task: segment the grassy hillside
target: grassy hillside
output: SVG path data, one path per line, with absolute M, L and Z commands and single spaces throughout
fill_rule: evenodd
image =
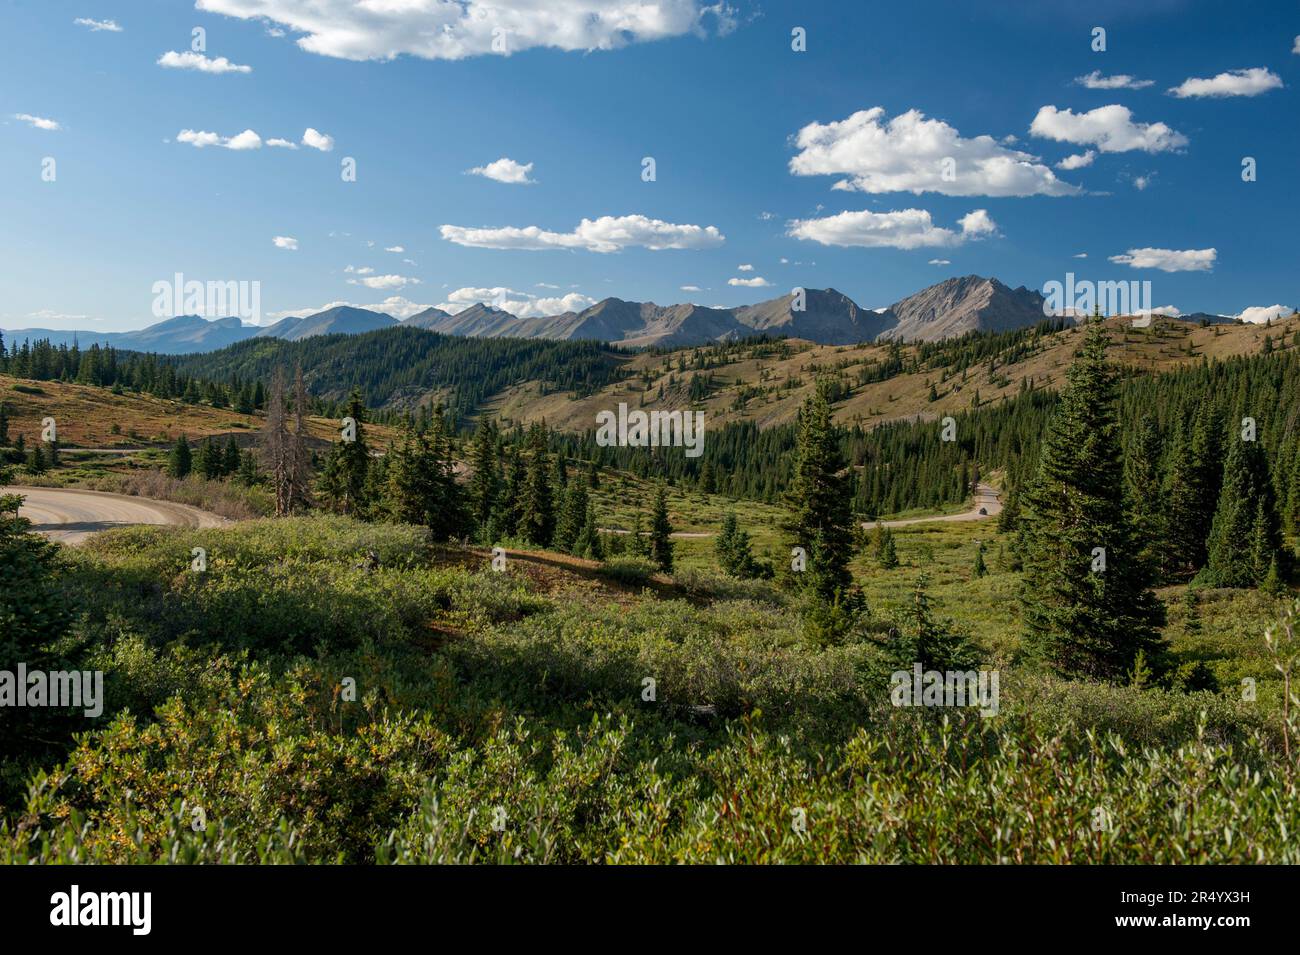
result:
M 595 414 L 625 401 L 631 407 L 674 409 L 693 407 L 705 409 L 711 427 L 746 420 L 764 428 L 793 421 L 801 404 L 815 386 L 818 375 L 831 373 L 843 381 L 845 395 L 835 406 L 836 421 L 868 427 L 897 420 L 930 420 L 970 408 L 976 391 L 982 406 L 1016 395 L 1024 378 L 1041 387 L 1059 388 L 1081 334 L 1077 326 L 1035 340 L 1025 349 L 1009 347 L 992 362 L 974 362 L 963 382 L 960 370 L 939 351 L 930 367 L 896 373 L 883 380 L 858 383 L 862 374 L 875 374 L 891 360 L 890 345 L 821 346 L 792 340 L 788 356 L 750 357 L 739 347 L 713 367 L 698 370 L 691 365 L 706 349 L 640 354 L 628 360 L 624 378 L 586 397 L 544 391 L 536 382 L 523 382 L 487 399 L 481 410 L 513 423 L 542 420 L 559 429 L 580 431 L 594 428 Z M 1170 371 L 1194 361 L 1260 353 L 1268 335 L 1276 348 L 1295 348 L 1300 319 L 1294 317 L 1271 326 L 1225 325 L 1206 327 L 1168 319 L 1154 319 L 1150 328 L 1132 329 L 1127 318 L 1106 321 L 1112 341 L 1121 346 L 1110 353 L 1113 360 L 1137 372 L 1156 373 Z M 695 403 L 689 396 L 691 379 L 699 374 L 713 381 L 707 398 Z M 922 354 L 925 346 L 905 346 L 896 353 L 904 363 Z M 938 397 L 930 401 L 930 385 L 934 385 Z

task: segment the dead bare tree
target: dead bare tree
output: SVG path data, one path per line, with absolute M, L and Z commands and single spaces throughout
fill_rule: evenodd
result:
M 295 369 L 294 394 L 294 429 L 290 437 L 289 454 L 289 509 L 306 509 L 312 505 L 311 490 L 311 467 L 310 454 L 307 442 L 307 417 L 308 399 L 301 364 Z

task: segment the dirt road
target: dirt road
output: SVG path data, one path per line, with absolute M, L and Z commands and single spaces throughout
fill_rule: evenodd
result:
M 955 522 L 977 520 L 995 516 L 1001 512 L 1002 505 L 995 490 L 990 486 L 980 483 L 975 491 L 973 507 L 968 511 L 955 514 L 886 521 L 880 522 L 886 527 L 897 527 L 930 522 Z M 863 526 L 870 528 L 875 526 L 875 522 L 864 522 Z M 982 508 L 986 513 L 981 513 Z
M 211 527 L 226 523 L 225 518 L 185 505 L 124 495 L 75 489 L 16 487 L 3 487 L 0 492 L 20 494 L 26 498 L 19 514 L 32 521 L 34 530 L 52 539 L 75 545 L 97 532 L 117 527 L 147 524 L 152 525 L 176 525 L 190 527 Z

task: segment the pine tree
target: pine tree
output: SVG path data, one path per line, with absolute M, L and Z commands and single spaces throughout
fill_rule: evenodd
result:
M 239 470 L 241 463 L 241 456 L 239 448 L 232 434 L 228 437 L 223 456 L 223 474 L 227 476 L 235 475 Z
M 572 551 L 575 555 L 598 561 L 605 559 L 605 552 L 594 509 L 589 501 L 582 527 L 575 541 Z
M 830 601 L 838 594 L 847 593 L 853 581 L 847 565 L 852 556 L 851 499 L 847 468 L 832 421 L 828 381 L 822 380 L 801 407 L 792 475 L 786 497 L 794 514 L 788 528 L 793 534 L 797 545 L 804 548 L 808 556 L 806 585 L 823 600 Z
M 906 614 L 902 625 L 890 641 L 889 652 L 894 665 L 911 669 L 912 665 L 920 663 L 923 670 L 965 670 L 976 665 L 977 655 L 969 637 L 955 630 L 952 620 L 936 618 L 931 607 L 927 589 L 929 584 L 928 577 L 922 573 L 916 581 L 911 606 Z
M 1166 507 L 1165 536 L 1169 577 L 1187 578 L 1206 563 L 1207 542 L 1220 488 L 1223 464 L 1219 420 L 1212 407 L 1207 402 L 1200 405 L 1191 436 L 1182 435 L 1174 447 L 1165 494 Z
M 236 477 L 237 482 L 246 487 L 253 487 L 259 480 L 256 455 L 250 450 L 242 452 L 239 456 L 239 462 Z
M 470 465 L 472 472 L 467 489 L 471 515 L 484 543 L 494 543 L 484 537 L 498 505 L 502 491 L 499 464 L 499 437 L 497 429 L 490 419 L 483 417 L 479 421 L 470 453 Z
M 897 556 L 896 545 L 892 532 L 889 528 L 878 522 L 877 527 L 875 554 L 876 559 L 881 569 L 893 569 L 899 566 L 899 560 Z
M 1222 486 L 1209 537 L 1205 578 L 1213 587 L 1251 587 L 1263 583 L 1280 543 L 1266 456 L 1257 441 L 1237 440 L 1230 443 L 1225 463 Z
M 987 573 L 987 566 L 984 557 L 986 548 L 984 543 L 980 542 L 977 547 L 973 570 L 973 575 L 976 579 L 983 578 Z
M 346 416 L 352 419 L 354 434 L 341 436 L 331 446 L 317 482 L 318 489 L 328 502 L 331 509 L 341 514 L 364 517 L 370 510 L 368 473 L 372 460 L 365 433 L 367 412 L 361 391 L 354 388 L 349 397 Z
M 494 522 L 501 535 L 512 536 L 518 532 L 526 467 L 522 457 L 517 447 L 512 446 L 506 455 L 504 474 L 503 490 L 497 506 Z
M 632 555 L 649 558 L 651 554 L 649 539 L 645 535 L 643 518 L 639 510 L 634 516 L 632 529 L 629 534 L 630 538 L 629 549 Z
M 583 481 L 572 480 L 564 493 L 563 502 L 556 524 L 554 543 L 555 548 L 570 553 L 580 554 L 580 550 L 575 549 L 575 543 L 582 531 L 589 511 L 588 493 Z
M 1164 534 L 1163 496 L 1159 470 L 1160 450 L 1160 435 L 1153 418 L 1149 416 L 1144 418 L 1124 457 L 1125 507 L 1141 548 L 1141 559 L 1148 567 L 1159 568 L 1163 562 Z
M 1131 672 L 1140 651 L 1148 661 L 1160 656 L 1163 607 L 1150 589 L 1151 571 L 1141 560 L 1140 546 L 1123 506 L 1123 472 L 1116 407 L 1116 374 L 1106 358 L 1107 337 L 1100 321 L 1094 321 L 1088 328 L 1081 350 L 1067 373 L 1067 384 L 1045 435 L 1038 473 L 1023 498 L 1021 551 L 1024 565 L 1021 599 L 1026 630 L 1025 648 L 1058 674 L 1112 681 L 1122 680 Z
M 720 532 L 715 540 L 715 552 L 723 572 L 741 578 L 750 578 L 757 575 L 756 562 L 752 552 L 750 538 L 747 532 L 739 528 L 737 517 L 734 511 L 728 511 L 724 516 Z
M 672 528 L 669 518 L 665 485 L 660 484 L 657 489 L 652 510 L 649 544 L 650 558 L 666 574 L 672 574 L 674 559 L 674 543 L 671 538 Z
M 172 478 L 183 479 L 188 476 L 192 469 L 192 451 L 184 434 L 178 437 L 171 450 L 168 461 L 167 472 Z
M 224 456 L 211 437 L 208 437 L 201 446 L 198 458 L 198 472 L 206 480 L 219 480 L 223 472 Z
M 27 456 L 26 465 L 26 472 L 35 476 L 43 475 L 47 469 L 47 465 L 44 451 L 40 443 L 33 444 Z
M 387 469 L 389 507 L 395 518 L 401 522 L 427 525 L 434 540 L 443 541 L 462 535 L 468 522 L 460 489 L 454 478 L 454 466 L 450 444 L 444 432 L 440 414 L 426 431 L 418 434 L 408 427 L 397 447 L 390 451 L 392 459 Z
M 9 422 L 6 403 L 0 400 L 0 446 L 5 446 L 9 444 Z
M 554 535 L 555 521 L 546 433 L 540 426 L 533 426 L 529 436 L 529 450 L 526 470 L 521 494 L 519 532 L 528 542 L 541 547 L 549 547 Z

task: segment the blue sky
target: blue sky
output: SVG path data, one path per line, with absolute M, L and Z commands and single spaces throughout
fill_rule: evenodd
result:
M 525 315 L 561 310 L 612 295 L 635 300 L 735 305 L 778 296 L 797 286 L 838 288 L 866 307 L 883 306 L 947 276 L 977 273 L 1040 289 L 1051 280 L 1151 280 L 1155 305 L 1236 314 L 1249 307 L 1296 304 L 1300 54 L 1300 6 L 1183 2 L 1018 3 L 795 4 L 667 0 L 648 10 L 634 0 L 497 1 L 490 10 L 435 0 L 380 4 L 370 13 L 345 0 L 48 0 L 20 0 L 0 8 L 6 54 L 0 67 L 0 326 L 124 330 L 152 323 L 153 284 L 182 272 L 187 279 L 260 282 L 262 322 L 340 302 L 385 308 L 400 317 L 428 304 L 459 308 L 482 297 Z M 1257 181 L 1242 181 L 1242 158 L 1256 159 Z M 341 179 L 345 158 L 356 160 L 356 182 Z M 655 158 L 655 181 L 643 181 L 643 157 Z M 205 29 L 205 50 L 192 50 L 192 28 Z M 1094 51 L 1093 27 L 1105 28 L 1105 51 Z M 806 50 L 792 50 L 794 28 L 806 31 Z M 46 158 L 55 159 L 54 181 L 41 178 Z

